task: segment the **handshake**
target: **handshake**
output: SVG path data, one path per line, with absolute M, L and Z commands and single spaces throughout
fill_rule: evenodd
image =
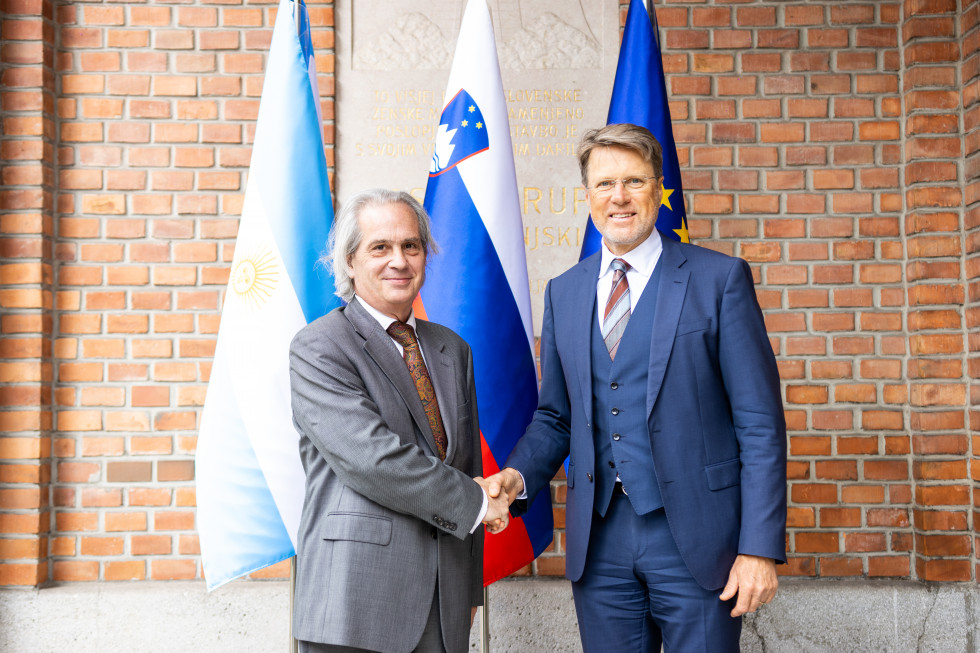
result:
M 520 474 L 513 468 L 506 468 L 487 478 L 477 477 L 473 480 L 479 484 L 484 491 L 488 499 L 488 507 L 483 522 L 488 532 L 494 534 L 501 532 L 506 528 L 509 522 L 509 507 L 513 502 L 524 490 L 523 480 Z

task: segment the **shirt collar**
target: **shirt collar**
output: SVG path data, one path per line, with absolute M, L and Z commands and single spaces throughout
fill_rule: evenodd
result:
M 617 256 L 609 250 L 603 239 L 601 246 L 600 277 L 609 272 L 611 262 L 618 257 L 625 260 L 631 267 L 644 276 L 648 277 L 652 274 L 654 266 L 659 257 L 662 250 L 661 236 L 655 228 L 648 237 L 636 247 L 622 256 Z
M 381 326 L 383 330 L 387 331 L 388 327 L 393 323 L 397 321 L 396 319 L 379 311 L 360 298 L 355 293 L 354 297 L 356 297 L 361 305 Z M 412 327 L 413 331 L 416 331 L 416 319 L 414 315 L 414 310 L 405 323 Z

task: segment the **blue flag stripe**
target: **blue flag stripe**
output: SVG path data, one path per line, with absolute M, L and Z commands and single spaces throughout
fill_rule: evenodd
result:
M 534 363 L 518 308 L 511 293 L 503 270 L 482 220 L 467 191 L 458 170 L 452 169 L 437 177 L 431 177 L 425 195 L 426 210 L 432 215 L 452 215 L 454 220 L 434 220 L 433 235 L 444 250 L 453 252 L 453 257 L 433 256 L 429 262 L 430 273 L 422 290 L 422 297 L 429 319 L 450 327 L 468 342 L 473 350 L 477 392 L 479 400 L 481 428 L 496 459 L 502 462 L 522 434 L 535 408 L 537 391 Z
M 307 321 L 311 321 L 340 305 L 339 299 L 334 296 L 333 278 L 327 266 L 317 266 L 318 257 L 325 248 L 333 215 L 327 171 L 317 110 L 308 75 L 308 59 L 294 39 L 291 50 L 285 53 L 288 65 L 267 74 L 262 97 L 289 98 L 290 101 L 268 102 L 260 110 L 259 123 L 266 132 L 262 135 L 269 147 L 255 153 L 266 158 L 253 164 L 252 174 L 262 174 L 258 178 L 270 226 Z

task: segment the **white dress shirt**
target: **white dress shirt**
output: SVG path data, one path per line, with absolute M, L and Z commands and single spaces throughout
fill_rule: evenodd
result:
M 628 263 L 630 267 L 626 274 L 630 292 L 631 312 L 635 311 L 637 303 L 650 278 L 662 252 L 662 244 L 659 232 L 655 228 L 651 235 L 636 247 L 623 255 L 617 256 L 610 251 L 603 240 L 601 247 L 601 256 L 597 286 L 597 305 L 601 321 L 611 289 L 613 273 L 611 266 L 612 261 L 617 258 L 622 259 Z

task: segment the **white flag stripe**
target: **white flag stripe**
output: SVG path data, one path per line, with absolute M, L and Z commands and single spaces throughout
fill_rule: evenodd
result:
M 508 119 L 497 57 L 485 55 L 496 51 L 491 20 L 484 0 L 471 0 L 467 5 L 460 31 L 465 37 L 459 38 L 447 87 L 446 100 L 451 100 L 463 85 L 479 106 L 487 124 L 491 152 L 500 155 L 492 157 L 472 157 L 460 163 L 458 169 L 493 243 L 521 315 L 530 348 L 534 348 L 528 276 L 523 235 L 524 231 L 513 159 Z

